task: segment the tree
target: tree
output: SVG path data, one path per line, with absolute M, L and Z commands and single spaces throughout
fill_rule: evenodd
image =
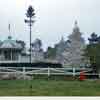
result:
M 56 48 L 54 47 L 55 48 L 49 47 L 48 46 L 46 53 L 45 52 L 46 58 L 49 58 L 54 59 L 56 56 Z
M 16 40 L 17 43 L 21 44 L 22 48 L 23 49 L 24 49 L 26 44 L 25 43 L 24 41 L 20 40 Z
M 97 37 L 95 38 L 94 39 L 93 34 L 91 35 L 92 37 L 88 39 L 90 40 L 88 41 L 90 41 L 85 50 L 84 56 L 86 56 L 90 61 L 91 67 L 97 72 L 99 72 L 100 68 L 100 45 L 99 41 L 96 40 L 96 38 L 98 39 Z M 96 36 L 95 34 L 94 36 Z
M 36 39 L 35 42 L 35 43 L 39 45 L 40 49 L 42 45 L 42 41 L 40 39 Z

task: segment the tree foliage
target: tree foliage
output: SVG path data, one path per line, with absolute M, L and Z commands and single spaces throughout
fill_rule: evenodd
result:
M 55 48 L 49 47 L 48 46 L 46 53 L 46 58 L 55 58 L 56 56 L 56 48 L 54 47 Z
M 94 39 L 92 37 L 91 41 L 92 39 L 92 43 L 90 42 L 87 46 L 85 50 L 85 52 L 84 56 L 86 56 L 89 60 L 92 68 L 96 69 L 98 71 L 99 68 L 100 70 L 100 45 L 99 41 L 97 42 L 93 41 Z
M 22 48 L 24 49 L 26 44 L 25 43 L 24 41 L 20 40 L 16 40 L 17 43 L 21 44 Z
M 26 16 L 30 18 L 34 16 L 35 16 L 34 10 L 35 11 L 33 7 L 31 6 L 30 5 L 27 11 Z

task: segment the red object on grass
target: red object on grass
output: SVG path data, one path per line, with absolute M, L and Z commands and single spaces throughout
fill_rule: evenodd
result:
M 86 79 L 84 71 L 81 71 L 80 74 L 79 79 L 82 81 Z

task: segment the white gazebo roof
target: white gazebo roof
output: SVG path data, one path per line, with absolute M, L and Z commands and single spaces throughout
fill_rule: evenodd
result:
M 18 42 L 17 44 L 16 40 L 12 40 L 12 37 L 11 36 L 7 36 L 9 37 L 1 43 L 0 48 L 1 49 L 22 49 L 22 47 Z

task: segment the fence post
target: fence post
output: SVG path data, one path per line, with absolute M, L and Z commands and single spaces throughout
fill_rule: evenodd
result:
M 23 78 L 25 81 L 25 67 L 23 67 Z
M 100 80 L 100 73 L 98 75 Z
M 50 68 L 48 66 L 48 78 L 50 75 Z
M 73 77 L 75 77 L 75 68 L 73 68 Z

